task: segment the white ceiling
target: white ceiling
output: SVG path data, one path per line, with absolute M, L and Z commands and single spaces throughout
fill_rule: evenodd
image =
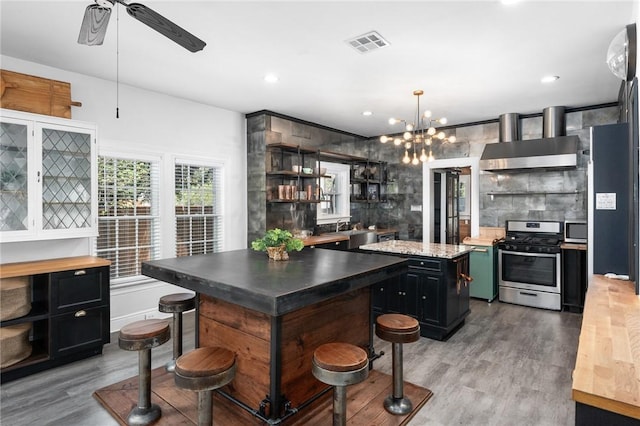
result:
M 122 6 L 119 10 L 119 31 L 114 10 L 103 46 L 85 46 L 76 43 L 85 8 L 92 0 L 54 1 L 0 1 L 1 54 L 113 81 L 116 77 L 116 39 L 119 32 L 119 82 L 244 113 L 265 109 L 362 135 L 373 136 L 401 130 L 388 124 L 389 116 L 412 119 L 417 109 L 413 89 L 424 89 L 421 107 L 456 124 L 493 119 L 506 112 L 535 113 L 548 106 L 578 107 L 616 101 L 621 80 L 612 75 L 604 61 L 610 40 L 632 20 L 637 6 L 631 1 L 526 1 L 508 7 L 499 1 L 255 1 L 177 1 L 137 0 L 204 40 L 208 45 L 200 52 L 193 54 L 129 16 Z M 378 31 L 391 46 L 365 54 L 358 53 L 344 41 L 372 30 Z M 561 76 L 554 84 L 540 84 L 540 77 L 551 74 Z M 273 85 L 262 80 L 266 73 L 276 73 L 280 80 Z M 369 118 L 361 114 L 365 109 L 374 112 Z

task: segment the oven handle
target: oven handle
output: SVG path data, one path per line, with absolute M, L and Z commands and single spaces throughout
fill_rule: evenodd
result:
M 537 297 L 537 294 L 533 293 L 520 291 L 519 293 L 522 295 L 529 296 Z
M 539 257 L 543 257 L 554 258 L 560 255 L 560 253 L 538 253 L 522 252 L 506 250 L 499 249 L 498 251 L 500 256 L 503 254 L 509 254 L 518 256 Z

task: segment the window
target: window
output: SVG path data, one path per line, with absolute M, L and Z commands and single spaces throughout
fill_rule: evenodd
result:
M 111 261 L 111 280 L 117 280 L 141 275 L 141 262 L 158 258 L 160 251 L 158 197 L 158 161 L 151 161 L 103 156 L 98 157 L 98 223 L 99 235 L 96 239 L 96 255 Z
M 175 203 L 176 237 L 176 257 L 217 252 L 222 249 L 222 217 L 221 213 L 222 187 L 221 181 L 222 171 L 222 166 L 201 165 L 190 162 L 175 161 Z
M 321 196 L 321 201 L 318 206 L 317 219 L 318 224 L 332 223 L 341 218 L 350 218 L 350 203 L 349 180 L 350 166 L 345 164 L 324 162 L 320 164 L 327 169 L 325 175 L 320 178 Z

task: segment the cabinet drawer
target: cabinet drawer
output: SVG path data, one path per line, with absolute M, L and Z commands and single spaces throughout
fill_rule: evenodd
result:
M 51 327 L 52 357 L 62 356 L 95 347 L 100 347 L 104 344 L 109 343 L 109 307 L 99 307 L 97 308 L 89 309 L 58 315 L 51 318 Z
M 409 267 L 417 268 L 426 269 L 430 271 L 441 272 L 442 270 L 442 262 L 438 260 L 427 259 L 421 258 L 409 258 L 408 263 Z
M 109 267 L 101 267 L 99 268 L 91 268 L 53 273 L 51 275 L 51 295 L 50 306 L 51 314 L 69 312 L 109 304 Z

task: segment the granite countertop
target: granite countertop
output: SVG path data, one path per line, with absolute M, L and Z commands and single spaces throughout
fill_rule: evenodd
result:
M 368 286 L 385 279 L 405 273 L 407 269 L 406 259 L 378 254 L 357 253 L 333 250 L 306 250 L 290 253 L 288 262 L 268 260 L 267 253 L 244 249 L 224 252 L 149 261 L 142 262 L 142 273 L 147 276 L 273 316 L 278 316 Z
M 362 250 L 366 250 L 405 255 L 431 257 L 451 259 L 472 251 L 474 246 L 460 245 L 455 245 L 435 243 L 426 243 L 415 241 L 392 240 L 382 242 L 363 245 L 359 247 Z

